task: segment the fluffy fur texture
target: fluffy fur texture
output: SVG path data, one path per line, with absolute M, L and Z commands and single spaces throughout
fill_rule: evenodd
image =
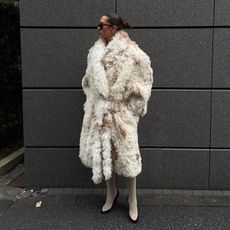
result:
M 93 174 L 92 179 L 95 184 L 101 183 L 103 178 L 106 180 L 110 179 L 113 171 L 120 175 L 127 177 L 136 177 L 142 170 L 142 158 L 139 150 L 138 137 L 138 126 L 139 118 L 144 116 L 147 112 L 147 107 L 148 101 L 151 95 L 151 90 L 153 82 L 153 70 L 151 67 L 151 62 L 149 56 L 138 46 L 136 42 L 131 40 L 127 33 L 123 30 L 119 30 L 112 38 L 110 42 L 106 45 L 105 41 L 100 37 L 89 50 L 87 58 L 87 68 L 82 79 L 82 87 L 87 99 L 84 104 L 84 115 L 80 137 L 80 142 L 79 157 L 84 165 L 92 169 Z

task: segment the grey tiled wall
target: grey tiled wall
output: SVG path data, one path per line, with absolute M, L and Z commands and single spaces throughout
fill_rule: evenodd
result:
M 84 96 L 80 83 L 85 71 L 88 51 L 98 37 L 96 26 L 103 13 L 116 12 L 129 22 L 133 28 L 127 31 L 132 39 L 136 41 L 142 49 L 150 55 L 154 72 L 154 84 L 147 115 L 139 121 L 139 140 L 143 163 L 143 171 L 137 178 L 137 188 L 230 189 L 230 71 L 229 63 L 230 59 L 230 2 L 225 0 L 190 0 L 186 1 L 174 0 L 144 0 L 107 0 L 81 1 L 67 0 L 63 1 L 39 0 L 20 0 L 20 7 L 23 95 L 24 135 L 26 174 L 26 186 L 45 187 L 105 187 L 105 183 L 94 185 L 91 179 L 91 169 L 84 167 L 78 158 L 80 131 L 82 125 Z M 126 182 L 124 177 L 118 176 L 118 187 L 126 187 Z

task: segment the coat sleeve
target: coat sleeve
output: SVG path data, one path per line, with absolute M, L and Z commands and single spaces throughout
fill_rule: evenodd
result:
M 81 81 L 81 85 L 83 89 L 83 91 L 85 94 L 87 96 L 90 89 L 90 80 L 89 82 L 90 76 L 89 66 L 90 58 L 91 58 L 90 55 L 92 51 L 92 46 L 89 50 L 87 57 L 87 65 L 84 76 L 83 77 Z
M 83 89 L 83 91 L 85 94 L 86 96 L 88 94 L 89 86 L 89 75 L 88 68 L 87 68 L 81 82 L 81 85 Z
M 141 117 L 145 116 L 147 112 L 148 101 L 149 101 L 151 95 L 151 91 L 152 85 L 154 81 L 153 73 L 153 69 L 151 67 L 151 61 L 149 57 L 144 51 L 140 50 L 136 56 L 135 56 L 132 70 L 131 77 L 126 82 L 126 94 L 128 97 L 128 102 L 127 106 L 135 115 L 139 115 Z

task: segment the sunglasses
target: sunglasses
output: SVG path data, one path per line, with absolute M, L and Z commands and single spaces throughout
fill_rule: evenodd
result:
M 103 27 L 104 26 L 114 26 L 110 24 L 106 24 L 102 22 L 100 22 L 97 26 L 98 29 L 99 27 L 100 31 Z

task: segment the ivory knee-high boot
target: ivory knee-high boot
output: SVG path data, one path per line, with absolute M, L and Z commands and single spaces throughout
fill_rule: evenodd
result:
M 116 179 L 116 175 L 113 171 L 112 173 L 112 177 L 108 180 L 105 180 L 107 188 L 107 194 L 106 201 L 101 210 L 102 214 L 103 213 L 107 212 L 111 210 L 113 205 L 116 201 L 119 194 L 119 191 L 117 190 Z
M 137 222 L 138 218 L 137 202 L 136 191 L 136 177 L 132 177 L 134 178 L 127 178 L 127 185 L 128 191 L 129 197 L 128 195 L 129 211 L 129 217 L 133 222 Z

